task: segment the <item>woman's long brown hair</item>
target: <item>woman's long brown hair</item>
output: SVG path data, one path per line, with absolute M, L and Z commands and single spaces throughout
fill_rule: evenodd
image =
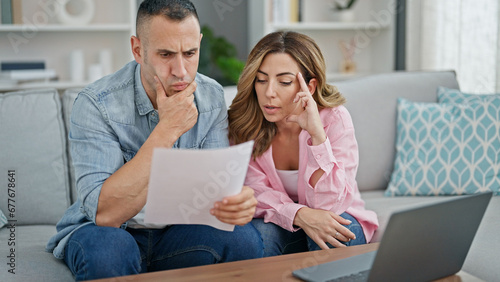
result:
M 254 86 L 257 74 L 262 62 L 267 55 L 273 53 L 286 53 L 296 60 L 307 84 L 313 77 L 317 82 L 316 90 L 312 95 L 319 108 L 330 108 L 345 104 L 345 99 L 339 92 L 336 87 L 326 83 L 326 68 L 323 56 L 319 48 L 312 38 L 296 32 L 279 31 L 267 35 L 261 39 L 251 51 L 241 75 L 237 87 L 237 94 L 228 110 L 229 132 L 229 138 L 234 145 L 254 139 L 254 149 L 252 154 L 254 158 L 260 156 L 269 148 L 277 130 L 275 124 L 266 120 L 259 106 Z

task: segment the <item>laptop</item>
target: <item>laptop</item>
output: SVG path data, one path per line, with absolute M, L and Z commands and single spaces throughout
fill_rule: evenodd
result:
M 323 281 L 429 281 L 452 275 L 460 271 L 489 202 L 492 196 L 492 192 L 487 192 L 464 196 L 453 196 L 444 201 L 395 212 L 391 215 L 378 249 L 379 250 L 347 258 L 293 271 L 294 276 L 303 280 L 316 282 Z

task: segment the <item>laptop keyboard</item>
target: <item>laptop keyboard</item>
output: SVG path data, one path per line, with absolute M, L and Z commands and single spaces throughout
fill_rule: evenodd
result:
M 366 281 L 368 280 L 369 272 L 371 270 L 366 270 L 364 271 L 363 271 L 345 276 L 337 278 L 330 280 L 327 281 L 329 282 L 351 282 L 362 281 Z

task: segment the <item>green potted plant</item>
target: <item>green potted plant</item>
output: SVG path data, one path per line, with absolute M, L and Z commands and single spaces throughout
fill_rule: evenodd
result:
M 211 28 L 205 25 L 201 29 L 203 36 L 201 44 L 199 67 L 198 71 L 217 80 L 222 86 L 232 85 L 236 85 L 245 64 L 245 62 L 237 58 L 237 52 L 235 46 L 224 38 L 215 36 Z

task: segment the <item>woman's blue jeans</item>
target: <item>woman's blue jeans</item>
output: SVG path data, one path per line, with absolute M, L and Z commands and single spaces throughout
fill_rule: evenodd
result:
M 296 232 L 291 232 L 273 223 L 265 223 L 262 218 L 252 219 L 252 223 L 260 233 L 264 244 L 264 257 L 301 252 L 319 250 L 320 248 L 314 241 L 307 236 L 305 232 L 301 229 Z M 346 219 L 350 220 L 352 223 L 346 227 L 355 234 L 356 239 L 348 242 L 339 241 L 347 246 L 366 244 L 366 240 L 361 226 L 357 220 L 346 212 L 340 215 Z M 329 244 L 326 244 L 331 248 L 334 247 Z
M 112 277 L 179 268 L 242 260 L 263 257 L 263 243 L 256 229 L 250 223 L 244 226 L 236 226 L 233 232 L 222 231 L 205 225 L 174 225 L 161 229 L 141 229 L 102 227 L 92 224 L 81 227 L 71 236 L 65 249 L 65 256 L 64 260 L 75 276 L 76 280 L 85 280 Z

